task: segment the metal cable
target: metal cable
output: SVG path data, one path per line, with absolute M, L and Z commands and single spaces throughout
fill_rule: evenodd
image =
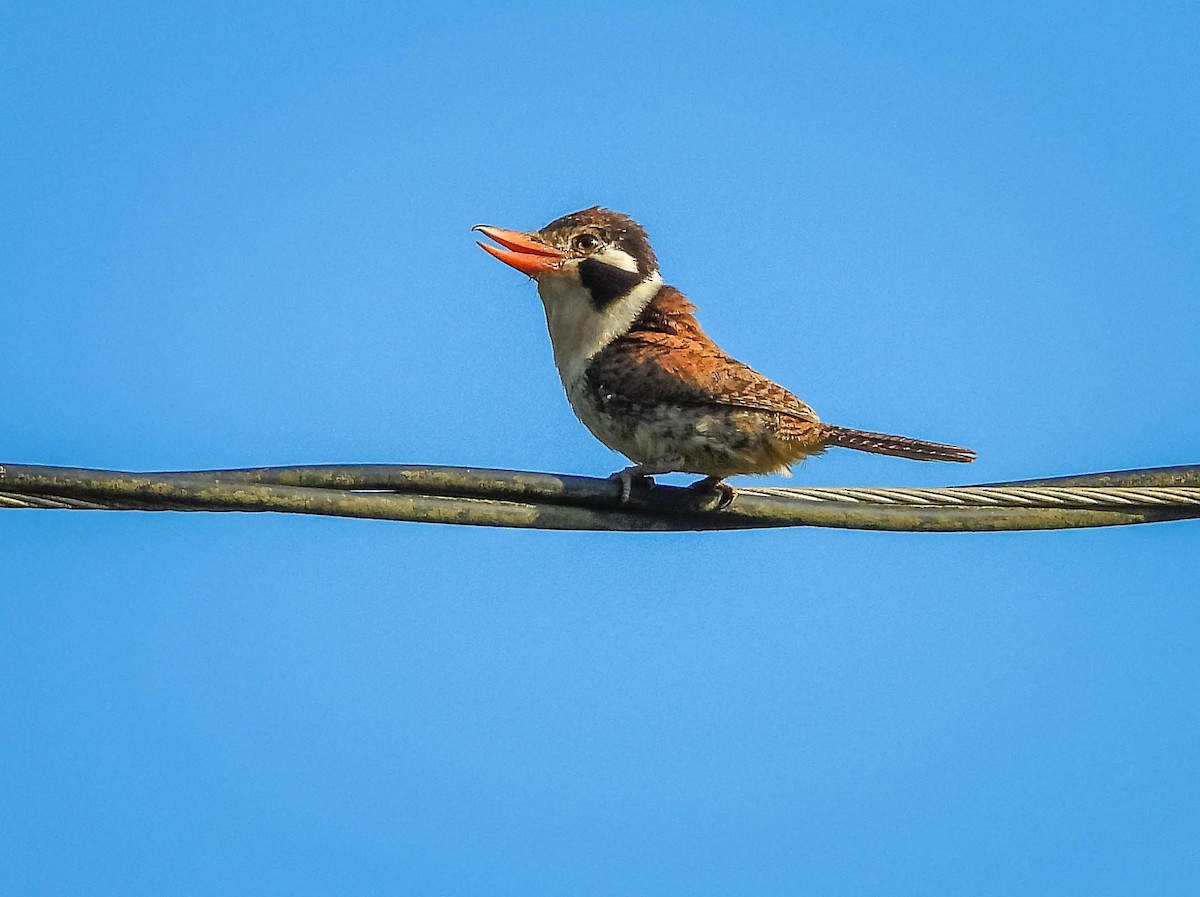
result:
M 719 530 L 790 526 L 813 526 L 900 531 L 984 531 L 1089 527 L 1200 518 L 1200 465 L 1100 473 L 1053 479 L 939 488 L 741 488 L 731 506 L 717 509 L 710 493 L 672 486 L 635 486 L 629 504 L 619 504 L 619 487 L 611 480 L 531 472 L 411 465 L 334 465 L 183 472 L 141 473 L 5 464 L 0 467 L 0 508 L 214 511 L 266 511 L 396 520 L 550 529 L 637 531 Z
M 809 488 L 799 487 L 742 489 L 740 494 L 772 496 L 821 502 L 848 502 L 886 505 L 1004 507 L 1066 507 L 1106 509 L 1126 509 L 1132 507 L 1173 506 L 1200 506 L 1200 488 L 1142 487 L 1038 487 L 997 485 L 985 487 L 901 488 Z

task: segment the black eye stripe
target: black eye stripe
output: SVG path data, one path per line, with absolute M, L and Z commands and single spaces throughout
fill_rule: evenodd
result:
M 639 273 L 626 271 L 594 259 L 587 259 L 580 264 L 579 269 L 580 278 L 583 285 L 588 290 L 593 307 L 600 312 L 626 294 L 641 281 Z

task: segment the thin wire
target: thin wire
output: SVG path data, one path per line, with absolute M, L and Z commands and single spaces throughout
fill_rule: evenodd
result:
M 742 488 L 729 508 L 715 509 L 710 495 L 680 487 L 635 488 L 630 503 L 620 506 L 618 484 L 608 480 L 531 472 L 414 465 L 334 465 L 185 472 L 139 473 L 4 464 L 0 469 L 0 508 L 214 511 L 263 511 L 524 528 L 628 531 L 715 530 L 807 525 L 894 531 L 984 531 L 1088 527 L 1200 518 L 1200 465 L 1100 473 L 1055 479 L 941 488 Z
M 1081 507 L 1117 509 L 1130 507 L 1173 506 L 1179 507 L 1200 506 L 1200 488 L 1144 487 L 1052 487 L 998 486 L 982 487 L 898 488 L 762 488 L 742 490 L 744 494 L 770 495 L 815 501 L 839 501 L 891 505 L 1005 507 Z

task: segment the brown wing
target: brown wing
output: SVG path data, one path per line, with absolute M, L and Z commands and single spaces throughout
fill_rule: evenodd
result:
M 814 411 L 786 389 L 728 355 L 705 334 L 692 314 L 696 308 L 674 287 L 663 286 L 627 334 L 614 341 L 592 358 L 587 374 L 589 388 L 609 401 L 633 404 L 719 405 L 781 414 L 811 424 L 819 421 Z

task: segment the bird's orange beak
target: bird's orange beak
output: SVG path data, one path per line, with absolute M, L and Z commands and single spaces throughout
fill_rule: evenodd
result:
M 557 268 L 565 258 L 565 254 L 541 241 L 536 235 L 484 225 L 478 225 L 472 229 L 481 232 L 487 237 L 500 244 L 502 248 L 479 242 L 480 247 L 497 259 L 529 276 L 534 277 Z

